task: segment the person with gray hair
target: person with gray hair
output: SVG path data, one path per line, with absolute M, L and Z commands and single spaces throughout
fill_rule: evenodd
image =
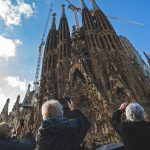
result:
M 143 121 L 144 119 L 144 108 L 137 103 L 133 102 L 135 103 L 130 103 L 126 108 L 125 110 L 126 118 L 128 121 Z
M 62 104 L 56 100 L 47 100 L 42 106 L 42 112 L 43 122 L 41 123 L 41 127 L 39 128 L 39 132 L 37 145 L 37 150 L 80 150 L 81 148 L 81 144 L 88 130 L 90 125 L 88 120 L 82 112 L 77 109 L 73 101 L 68 102 L 68 105 L 71 112 L 71 119 L 64 117 Z
M 117 132 L 122 139 L 124 144 L 124 149 L 127 150 L 150 150 L 150 143 L 149 138 L 150 140 L 150 122 L 145 121 L 144 118 L 145 113 L 144 109 L 141 105 L 136 102 L 129 103 L 125 102 L 119 107 L 119 109 L 113 113 L 111 123 L 116 132 Z M 125 114 L 126 118 L 126 120 L 121 119 L 123 114 Z
M 49 100 L 51 101 L 46 101 L 42 106 L 42 114 L 43 120 L 46 120 L 47 118 L 58 117 L 58 116 L 62 117 L 63 115 L 63 107 L 62 106 L 58 101 L 54 100 Z

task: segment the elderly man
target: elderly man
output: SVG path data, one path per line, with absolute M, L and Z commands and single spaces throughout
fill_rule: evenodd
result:
M 17 138 L 12 137 L 12 128 L 8 123 L 2 122 L 0 125 L 0 150 L 34 150 L 34 149 L 36 145 L 35 140 L 32 133 L 29 131 L 28 127 L 24 126 L 26 127 L 22 128 L 23 132 L 25 132 L 24 137 L 23 139 L 19 140 L 17 140 Z
M 75 109 L 75 105 L 72 101 L 68 102 L 68 105 L 71 111 L 72 115 L 72 119 L 70 120 L 67 118 L 63 116 L 63 109 L 61 104 L 56 100 L 49 100 L 44 103 L 42 107 L 42 111 L 43 121 L 39 130 L 38 145 L 38 150 L 79 150 L 81 149 L 80 145 L 82 142 L 89 128 L 89 123 L 87 119 L 79 110 Z
M 117 111 L 115 111 L 112 117 L 112 125 L 113 127 L 120 136 L 122 138 L 124 145 L 124 149 L 127 150 L 150 150 L 150 122 L 148 122 L 144 121 L 144 108 L 137 103 L 133 102 L 134 103 L 123 103 Z M 121 117 L 125 112 L 126 117 L 126 121 L 121 121 Z

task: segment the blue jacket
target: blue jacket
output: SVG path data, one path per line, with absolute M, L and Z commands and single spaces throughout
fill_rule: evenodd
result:
M 30 132 L 28 132 L 28 133 L 24 135 L 24 140 L 17 140 L 13 138 L 0 138 L 0 150 L 34 150 L 36 145 L 35 139 L 32 133 Z

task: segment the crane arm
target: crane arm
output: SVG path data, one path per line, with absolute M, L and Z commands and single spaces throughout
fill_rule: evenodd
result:
M 145 25 L 144 24 L 130 20 L 126 19 L 124 19 L 114 16 L 109 16 L 107 15 L 108 18 L 115 19 L 120 21 L 124 21 L 129 23 L 136 24 L 141 26 Z
M 81 12 L 81 8 L 77 7 L 74 5 L 68 0 L 65 1 L 68 2 L 69 6 L 68 6 L 71 10 L 79 12 L 80 10 Z
M 42 42 L 39 47 L 38 61 L 36 69 L 35 81 L 34 85 L 35 83 L 35 86 L 38 84 L 39 76 L 40 67 L 42 55 L 42 51 L 44 44 Z
M 44 40 L 47 28 L 48 24 L 52 11 L 53 4 L 51 4 L 50 7 L 48 16 L 46 22 L 43 34 L 41 41 L 41 44 L 44 43 Z
M 72 10 L 74 13 L 76 25 L 79 30 L 80 26 L 77 12 L 81 12 L 81 8 L 79 8 L 74 5 L 68 0 L 66 0 L 69 4 L 68 8 Z
M 113 19 L 126 22 L 138 25 L 142 26 L 145 24 L 141 23 L 127 19 L 123 19 L 115 16 L 108 16 L 107 14 L 107 17 Z M 65 0 L 69 3 L 69 7 L 72 11 L 76 12 L 74 11 L 79 12 L 81 13 L 81 8 L 79 8 L 74 5 L 68 0 Z M 76 22 L 79 22 L 76 20 L 79 20 L 76 14 L 75 15 Z M 94 15 L 94 11 L 91 11 L 92 15 L 93 17 Z

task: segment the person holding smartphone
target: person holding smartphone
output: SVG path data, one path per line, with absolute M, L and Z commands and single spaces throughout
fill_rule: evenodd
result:
M 124 148 L 126 150 L 150 150 L 150 122 L 146 121 L 145 120 L 145 113 L 144 109 L 141 105 L 136 102 L 129 103 L 125 102 L 123 103 L 122 103 L 120 107 L 113 113 L 112 118 L 112 122 L 111 120 L 112 125 L 115 130 L 123 140 Z M 126 120 L 122 120 L 122 115 L 124 115 L 126 116 Z
M 45 102 L 42 106 L 42 111 L 43 123 L 42 121 L 41 126 L 39 129 L 39 133 L 37 145 L 38 145 L 37 150 L 80 150 L 81 148 L 81 144 L 88 130 L 90 125 L 88 120 L 82 112 L 77 109 L 75 104 L 72 100 L 68 101 L 68 105 L 71 112 L 71 119 L 66 118 L 63 114 L 63 108 L 61 104 L 56 100 L 50 100 Z

